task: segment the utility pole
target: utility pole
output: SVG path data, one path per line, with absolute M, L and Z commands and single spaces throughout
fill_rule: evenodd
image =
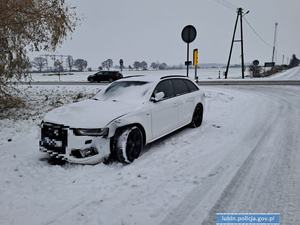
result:
M 272 62 L 276 62 L 274 61 L 275 59 L 275 54 L 276 48 L 277 36 L 277 32 L 278 24 L 276 21 L 275 26 L 274 38 L 273 49 L 272 58 Z
M 225 79 L 227 79 L 228 75 L 229 68 L 232 54 L 233 46 L 234 42 L 240 42 L 241 44 L 241 57 L 242 75 L 243 80 L 244 78 L 244 73 L 245 69 L 244 60 L 244 48 L 243 31 L 243 16 L 249 13 L 249 11 L 248 11 L 244 14 L 242 8 L 238 8 L 237 11 L 237 16 L 234 28 L 234 30 L 231 44 L 229 56 L 226 69 L 225 75 Z M 241 34 L 240 35 L 241 39 L 239 40 L 235 40 L 237 25 L 240 18 L 240 30 Z
M 283 53 L 282 62 L 282 66 L 284 63 L 285 55 Z
M 244 79 L 244 73 L 245 69 L 244 60 L 244 53 L 243 38 L 243 20 L 242 22 L 243 14 L 243 9 L 241 8 L 240 7 L 238 11 L 240 15 L 240 24 L 241 40 L 241 53 L 242 69 L 242 79 Z

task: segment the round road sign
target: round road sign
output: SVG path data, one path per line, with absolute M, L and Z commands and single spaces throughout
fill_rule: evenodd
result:
M 254 60 L 253 63 L 254 66 L 258 66 L 259 64 L 259 60 Z
M 186 25 L 182 31 L 181 35 L 184 42 L 189 43 L 193 42 L 195 39 L 197 35 L 197 32 L 194 26 L 190 25 Z

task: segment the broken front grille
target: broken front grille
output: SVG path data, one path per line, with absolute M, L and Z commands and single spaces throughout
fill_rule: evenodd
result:
M 68 132 L 67 128 L 61 125 L 54 124 L 50 123 L 43 123 L 42 125 L 41 132 L 41 136 L 40 145 L 48 150 L 50 150 L 59 154 L 64 154 L 66 153 L 67 141 Z

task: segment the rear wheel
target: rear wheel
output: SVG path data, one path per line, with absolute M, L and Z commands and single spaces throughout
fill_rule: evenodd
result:
M 138 158 L 143 148 L 143 135 L 140 129 L 136 126 L 134 126 L 123 129 L 117 133 L 115 141 L 114 154 L 117 161 L 124 163 L 128 163 L 128 164 L 132 162 L 137 158 Z
M 191 127 L 195 128 L 200 126 L 202 124 L 203 116 L 203 106 L 200 104 L 198 104 L 195 109 L 193 115 L 192 121 L 190 125 L 191 125 Z
M 113 79 L 111 78 L 109 78 L 109 82 L 112 83 L 113 81 Z

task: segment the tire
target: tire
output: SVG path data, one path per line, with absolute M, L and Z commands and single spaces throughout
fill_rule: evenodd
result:
M 114 81 L 111 77 L 109 80 L 109 83 L 112 83 Z
M 87 80 L 90 82 L 94 82 L 94 80 L 95 79 L 91 78 Z
M 190 126 L 193 128 L 197 128 L 198 127 L 202 124 L 203 116 L 203 106 L 200 104 L 198 104 L 195 108 Z
M 140 154 L 143 149 L 143 135 L 140 129 L 136 126 L 131 126 L 133 127 L 128 127 L 117 132 L 115 139 L 114 151 L 115 159 L 120 162 L 123 163 L 128 164 L 132 162 L 137 158 L 138 158 Z

